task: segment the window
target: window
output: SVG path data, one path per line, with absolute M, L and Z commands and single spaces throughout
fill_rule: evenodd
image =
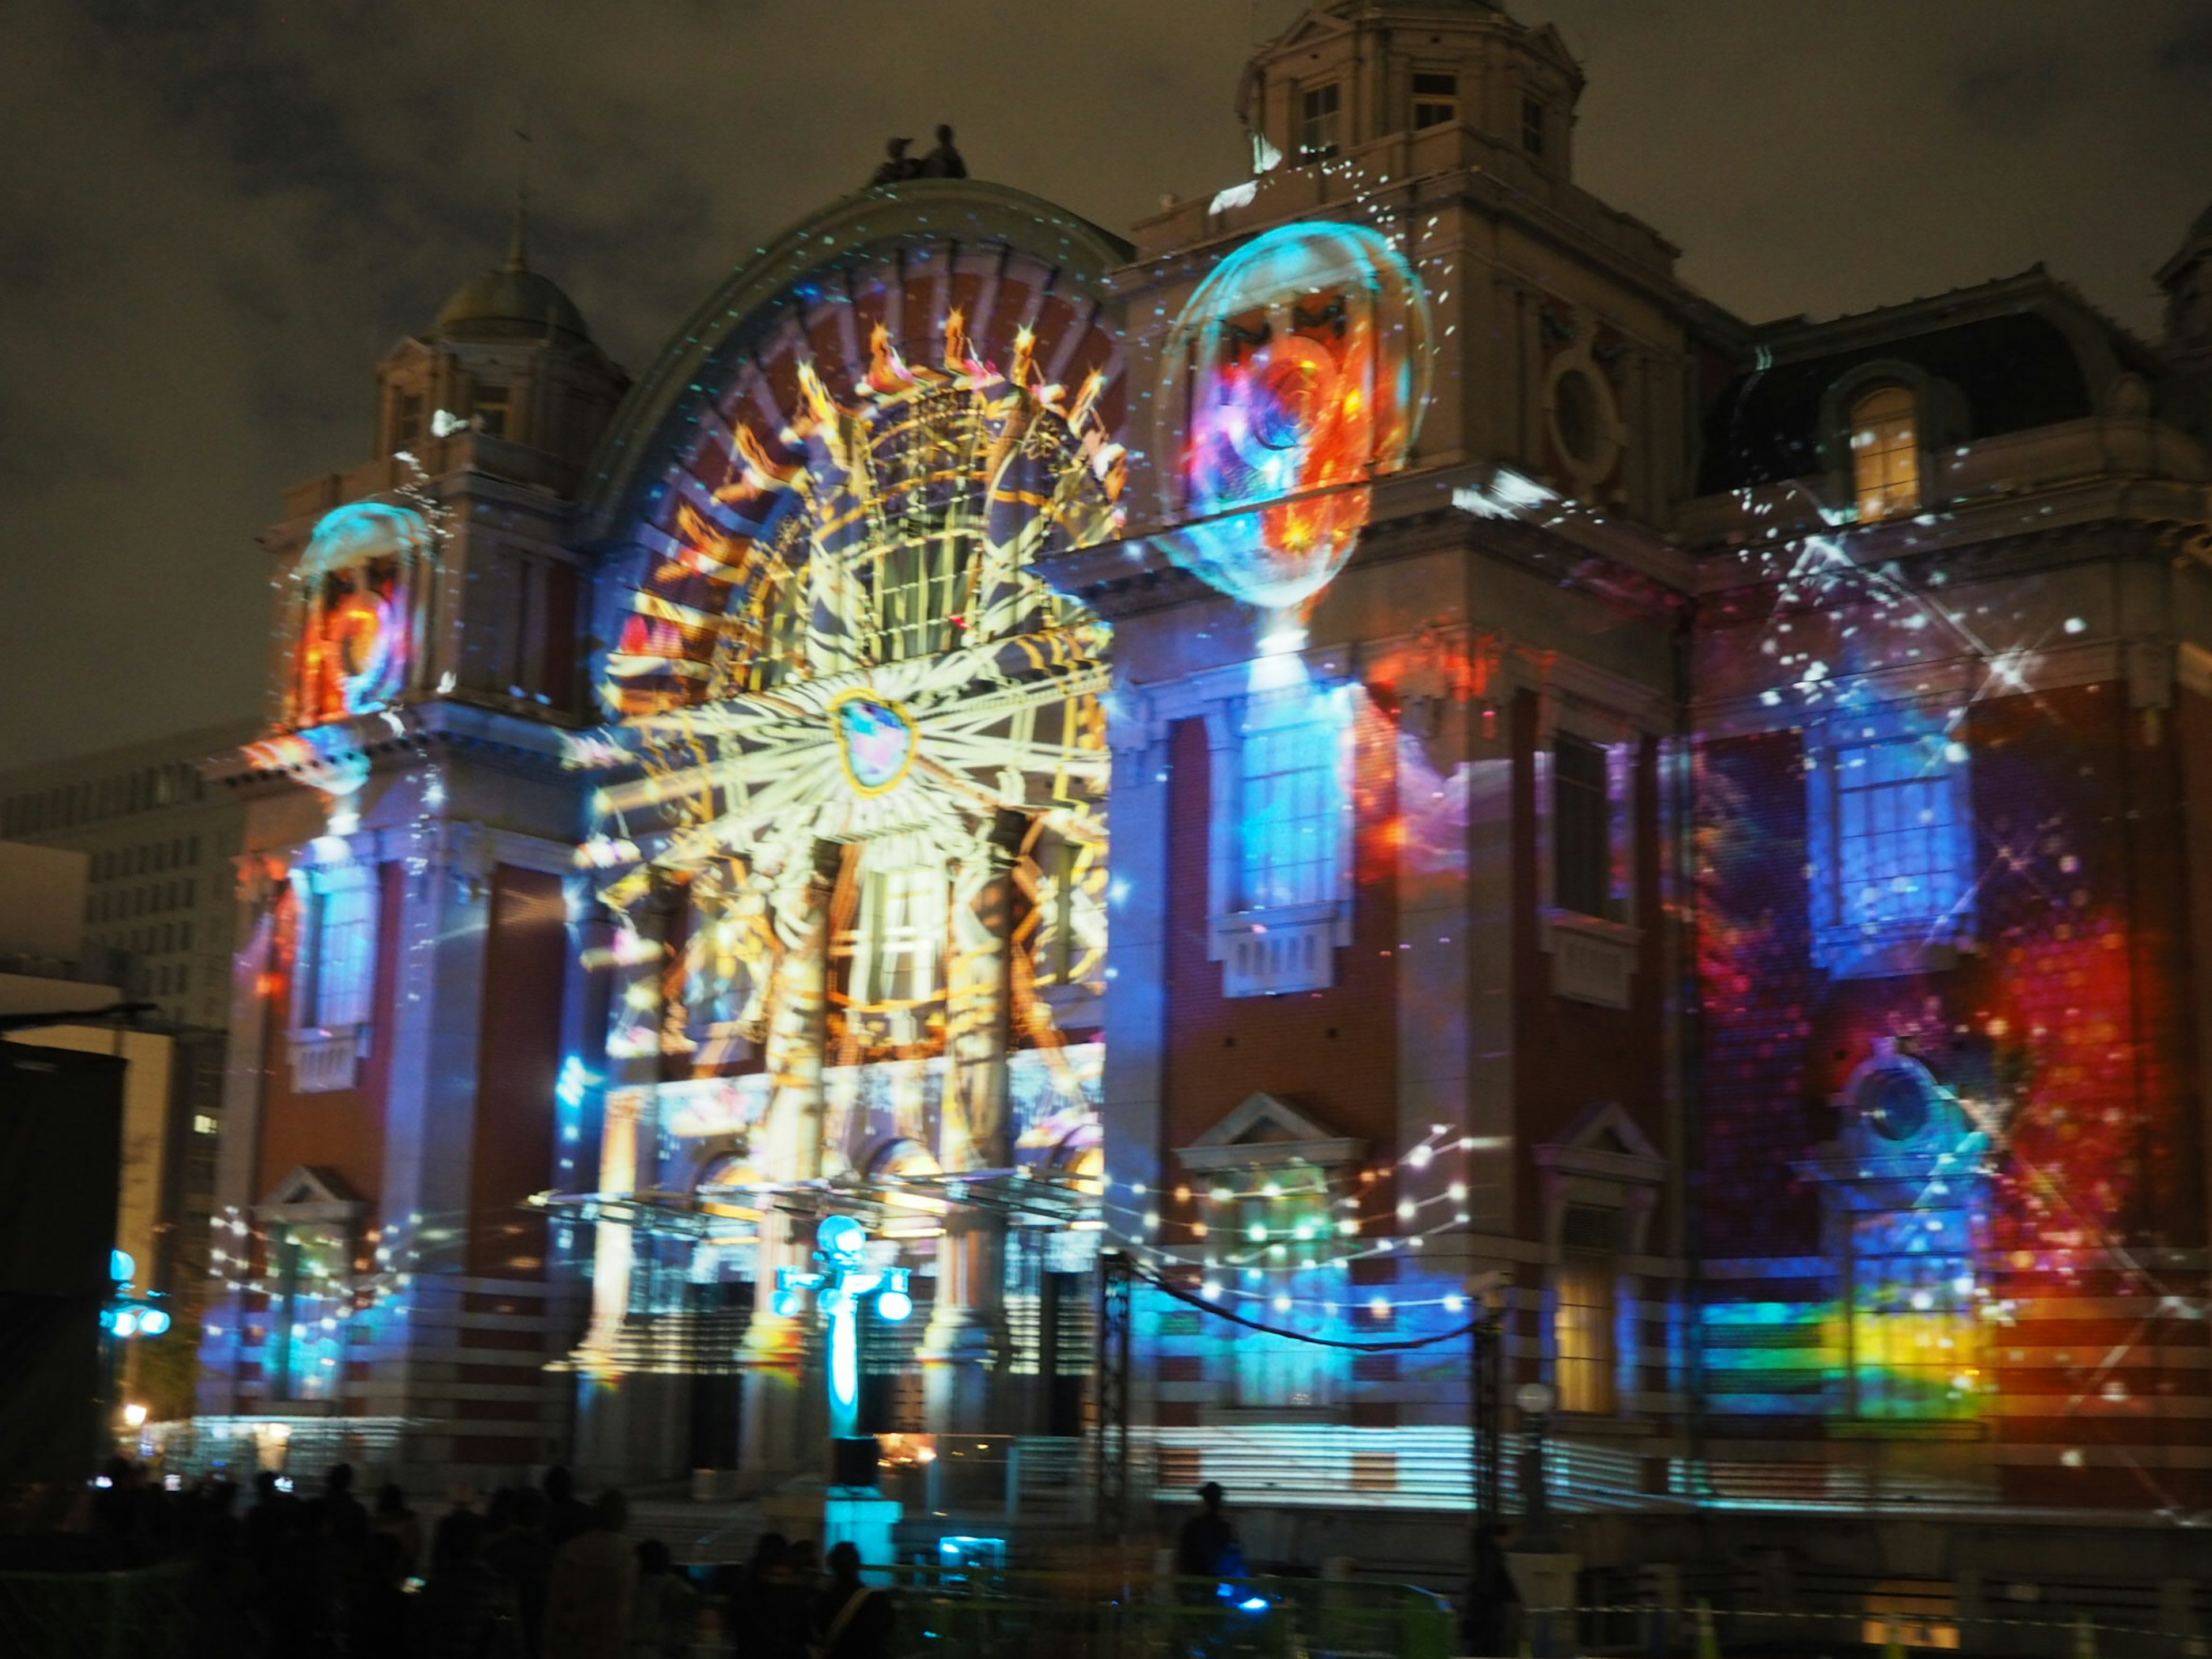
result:
M 1242 749 L 1240 909 L 1260 910 L 1320 903 L 1338 897 L 1339 851 L 1346 795 L 1341 763 L 1341 726 L 1334 696 L 1300 690 L 1255 698 L 1249 708 Z
M 1340 85 L 1334 82 L 1302 89 L 1300 98 L 1299 151 L 1304 157 L 1324 157 L 1334 155 L 1339 148 Z
M 1620 1213 L 1594 1206 L 1570 1204 L 1562 1219 L 1562 1261 L 1556 1273 L 1553 1326 L 1559 1405 L 1562 1411 L 1608 1414 L 1617 1411 L 1616 1283 Z
M 480 434 L 496 438 L 504 438 L 507 435 L 510 408 L 510 389 L 504 386 L 479 385 L 474 391 L 474 426 Z
M 1844 731 L 1832 753 L 1836 784 L 1836 894 L 1839 924 L 1872 937 L 1942 922 L 1965 898 L 1958 860 L 1958 789 L 1954 780 L 1954 747 L 1940 732 L 1899 734 L 1890 721 L 1857 721 L 1844 716 Z
M 1211 1227 L 1231 1234 L 1220 1240 L 1220 1260 L 1238 1264 L 1237 1281 L 1246 1291 L 1264 1290 L 1265 1302 L 1242 1304 L 1255 1317 L 1287 1330 L 1304 1330 L 1323 1309 L 1341 1304 L 1349 1293 L 1343 1268 L 1329 1266 L 1329 1249 L 1334 1236 L 1326 1172 L 1303 1163 L 1229 1173 L 1221 1191 L 1233 1195 L 1210 1203 Z M 1340 1397 L 1343 1367 L 1340 1352 L 1285 1335 L 1239 1329 L 1231 1347 L 1233 1405 L 1239 1407 L 1314 1408 L 1334 1405 Z
M 1412 110 L 1413 125 L 1415 131 L 1454 123 L 1459 119 L 1457 76 L 1451 73 L 1417 72 L 1412 77 L 1413 106 Z
M 1561 908 L 1595 917 L 1611 918 L 1612 871 L 1607 757 L 1604 750 L 1596 744 L 1563 732 L 1555 737 L 1553 815 L 1556 904 Z
M 939 866 L 863 869 L 853 925 L 833 937 L 832 954 L 842 960 L 842 1004 L 848 1042 L 908 1044 L 921 1041 L 942 989 L 942 958 L 950 923 L 946 875 Z
M 276 1229 L 271 1242 L 271 1271 L 276 1295 L 268 1362 L 272 1398 L 282 1401 L 324 1400 L 336 1395 L 341 1352 L 341 1309 L 345 1292 L 346 1266 L 344 1240 L 337 1227 L 311 1224 L 286 1224 Z
M 350 860 L 311 872 L 300 934 L 302 942 L 294 989 L 295 1026 L 326 1032 L 349 1031 L 368 1024 L 374 979 L 376 877 L 374 867 Z
M 219 1121 L 212 1114 L 195 1114 L 192 1119 L 192 1132 L 197 1134 L 211 1135 L 218 1133 Z
M 1917 402 L 1912 391 L 1904 386 L 1888 385 L 1867 392 L 1851 404 L 1850 425 L 1853 479 L 1859 520 L 1869 521 L 1918 512 L 1921 503 Z
M 1978 1390 L 1975 1283 L 1967 1216 L 1964 1210 L 1911 1211 L 1861 1216 L 1852 1221 L 1850 1330 L 1853 1407 L 1859 1418 L 1924 1420 L 1976 1416 Z
M 393 406 L 392 448 L 395 451 L 410 448 L 421 439 L 423 428 L 423 400 L 420 393 L 403 392 L 396 395 Z
M 1546 110 L 1541 100 L 1533 96 L 1523 96 L 1522 107 L 1521 143 L 1524 152 L 1533 158 L 1542 158 L 1546 152 Z

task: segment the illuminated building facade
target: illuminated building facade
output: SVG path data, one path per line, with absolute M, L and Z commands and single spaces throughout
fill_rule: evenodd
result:
M 590 718 L 580 639 L 587 575 L 568 542 L 576 479 L 625 386 L 565 294 L 528 265 L 520 223 L 506 263 L 459 289 L 429 329 L 397 346 L 377 368 L 377 459 L 295 487 L 267 537 L 276 613 L 264 735 L 203 763 L 246 811 L 228 1080 L 194 1457 L 314 1464 L 343 1455 L 422 1480 L 457 1467 L 521 1466 L 557 1455 L 568 1437 L 567 1389 L 543 1367 L 566 1350 L 578 1290 L 562 1279 L 545 1220 L 518 1208 L 556 1167 L 552 1101 L 562 1058 L 581 1042 L 568 884 L 582 825 L 563 738 Z
M 1555 34 L 1471 0 L 1320 6 L 1255 57 L 1241 91 L 1253 176 L 1113 236 L 1016 190 L 920 179 L 845 198 L 756 251 L 629 390 L 520 250 L 380 368 L 382 461 L 300 489 L 272 542 L 281 604 L 270 732 L 214 768 L 248 805 L 248 871 L 223 1155 L 228 1311 L 210 1317 L 203 1429 L 331 1421 L 411 1468 L 515 1468 L 560 1454 L 609 1479 L 733 1467 L 755 1486 L 816 1468 L 826 1431 L 1073 1436 L 1084 1425 L 1097 1247 L 1123 1246 L 1140 1274 L 1132 1425 L 1160 1487 L 1271 1488 L 1270 1553 L 1346 1553 L 1312 1526 L 1355 1490 L 1370 1510 L 1451 1511 L 1467 1502 L 1468 1325 L 1498 1311 L 1511 1384 L 1542 1382 L 1567 1499 L 1616 1505 L 1944 1499 L 2189 1507 L 2206 1500 L 2203 1003 L 2212 914 L 2189 879 L 2206 744 L 2212 223 L 2166 267 L 2171 337 L 2154 350 L 2039 273 L 1831 323 L 1748 327 L 1682 285 L 1665 240 L 1573 182 L 1577 66 Z

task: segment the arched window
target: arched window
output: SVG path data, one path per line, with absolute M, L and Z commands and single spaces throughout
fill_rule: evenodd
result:
M 1917 401 L 1912 391 L 1905 386 L 1892 384 L 1876 387 L 1858 397 L 1851 404 L 1850 426 L 1854 485 L 1859 521 L 1864 522 L 1918 512 L 1922 501 L 1919 466 L 1919 423 Z

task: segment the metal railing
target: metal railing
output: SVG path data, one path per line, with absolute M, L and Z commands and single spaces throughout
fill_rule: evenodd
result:
M 1454 1616 L 1441 1598 L 1411 1587 L 1336 1580 L 1255 1577 L 1219 1581 L 1146 1576 L 1115 1581 L 1107 1576 L 899 1568 L 891 1590 L 898 1623 L 894 1651 L 905 1659 L 1029 1659 L 1039 1654 L 1059 1659 L 1449 1659 L 1454 1650 Z
M 2006 1656 L 2008 1659 L 2203 1659 L 2209 1646 L 2192 1619 L 2162 1625 L 2057 1609 L 2033 1618 L 1957 1609 L 1947 1602 L 1913 1607 L 1913 1598 L 1868 1594 L 1856 1607 L 1808 1608 L 1716 1607 L 1702 1601 L 1684 1607 L 1629 1602 L 1517 1609 L 1519 1650 L 1540 1659 L 1627 1656 L 1647 1659 L 1683 1655 L 1708 1659 L 1722 1655 L 1863 1650 L 1884 1655 L 1927 1651 Z
M 1089 1518 L 1091 1498 L 1082 1440 L 1068 1437 L 941 1434 L 932 1437 L 927 1461 L 887 1461 L 879 1469 L 879 1484 L 885 1496 L 899 1499 L 908 1515 L 951 1516 L 996 1523 L 1079 1522 Z
M 203 1626 L 188 1566 L 173 1564 L 123 1571 L 0 1571 L 0 1659 L 165 1659 L 190 1653 Z

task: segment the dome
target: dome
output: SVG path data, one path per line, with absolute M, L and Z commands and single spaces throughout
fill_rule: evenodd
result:
M 580 343 L 590 338 L 581 313 L 556 283 L 529 268 L 526 260 L 526 219 L 518 211 L 513 243 L 506 263 L 467 282 L 453 295 L 438 314 L 430 331 L 434 339 L 465 341 L 561 340 Z

